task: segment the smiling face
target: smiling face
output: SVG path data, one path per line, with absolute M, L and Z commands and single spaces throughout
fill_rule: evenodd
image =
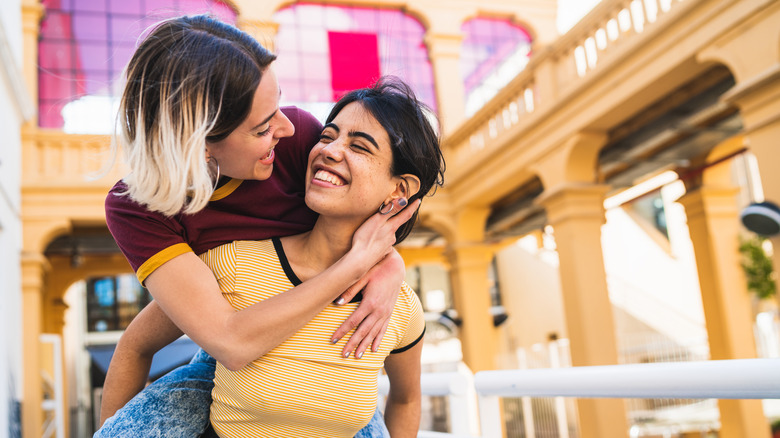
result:
M 391 174 L 393 156 L 387 133 L 377 120 L 358 103 L 354 102 L 344 107 L 334 119 L 324 127 L 319 142 L 310 152 L 306 188 L 306 202 L 309 207 L 323 216 L 346 218 L 353 218 L 362 221 L 376 211 L 382 203 L 389 202 L 395 196 L 399 196 L 405 185 L 402 178 Z
M 219 165 L 221 174 L 232 178 L 262 180 L 269 178 L 273 170 L 274 154 L 273 149 L 281 138 L 291 136 L 294 132 L 294 126 L 279 109 L 278 103 L 280 94 L 277 80 L 272 68 L 267 68 L 264 73 L 254 95 L 251 111 L 245 120 L 223 140 L 207 143 L 207 155 L 216 159 Z

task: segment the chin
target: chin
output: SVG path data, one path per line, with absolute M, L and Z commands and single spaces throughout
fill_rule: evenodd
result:
M 260 180 L 265 180 L 271 177 L 273 169 L 273 168 L 272 164 L 271 166 L 264 166 L 264 168 L 259 170 L 256 170 L 253 174 L 253 178 L 251 179 Z

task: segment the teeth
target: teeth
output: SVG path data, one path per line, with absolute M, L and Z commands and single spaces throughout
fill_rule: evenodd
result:
M 268 154 L 264 157 L 262 159 L 264 160 L 270 158 L 273 153 L 273 148 L 269 150 Z
M 333 174 L 324 170 L 320 170 L 315 173 L 314 177 L 315 179 L 327 182 L 337 186 L 344 185 L 340 178 Z

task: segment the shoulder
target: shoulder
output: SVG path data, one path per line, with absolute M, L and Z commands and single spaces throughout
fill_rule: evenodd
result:
M 405 282 L 402 282 L 394 313 L 398 313 L 397 317 L 410 321 L 417 319 L 424 319 L 424 311 L 419 298 L 415 291 Z
M 408 305 L 415 306 L 421 306 L 419 298 L 416 292 L 404 280 L 401 285 L 401 291 L 400 289 L 399 299 L 401 299 L 408 303 Z
M 111 188 L 106 197 L 105 201 L 106 219 L 110 221 L 115 216 L 119 214 L 126 214 L 132 212 L 136 214 L 154 214 L 143 205 L 133 200 L 128 193 L 128 187 L 121 179 Z

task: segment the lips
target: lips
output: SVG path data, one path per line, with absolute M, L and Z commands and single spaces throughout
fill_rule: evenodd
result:
M 265 164 L 269 164 L 273 163 L 275 157 L 275 153 L 273 148 L 271 149 L 270 149 L 267 155 L 259 160 L 261 163 Z

